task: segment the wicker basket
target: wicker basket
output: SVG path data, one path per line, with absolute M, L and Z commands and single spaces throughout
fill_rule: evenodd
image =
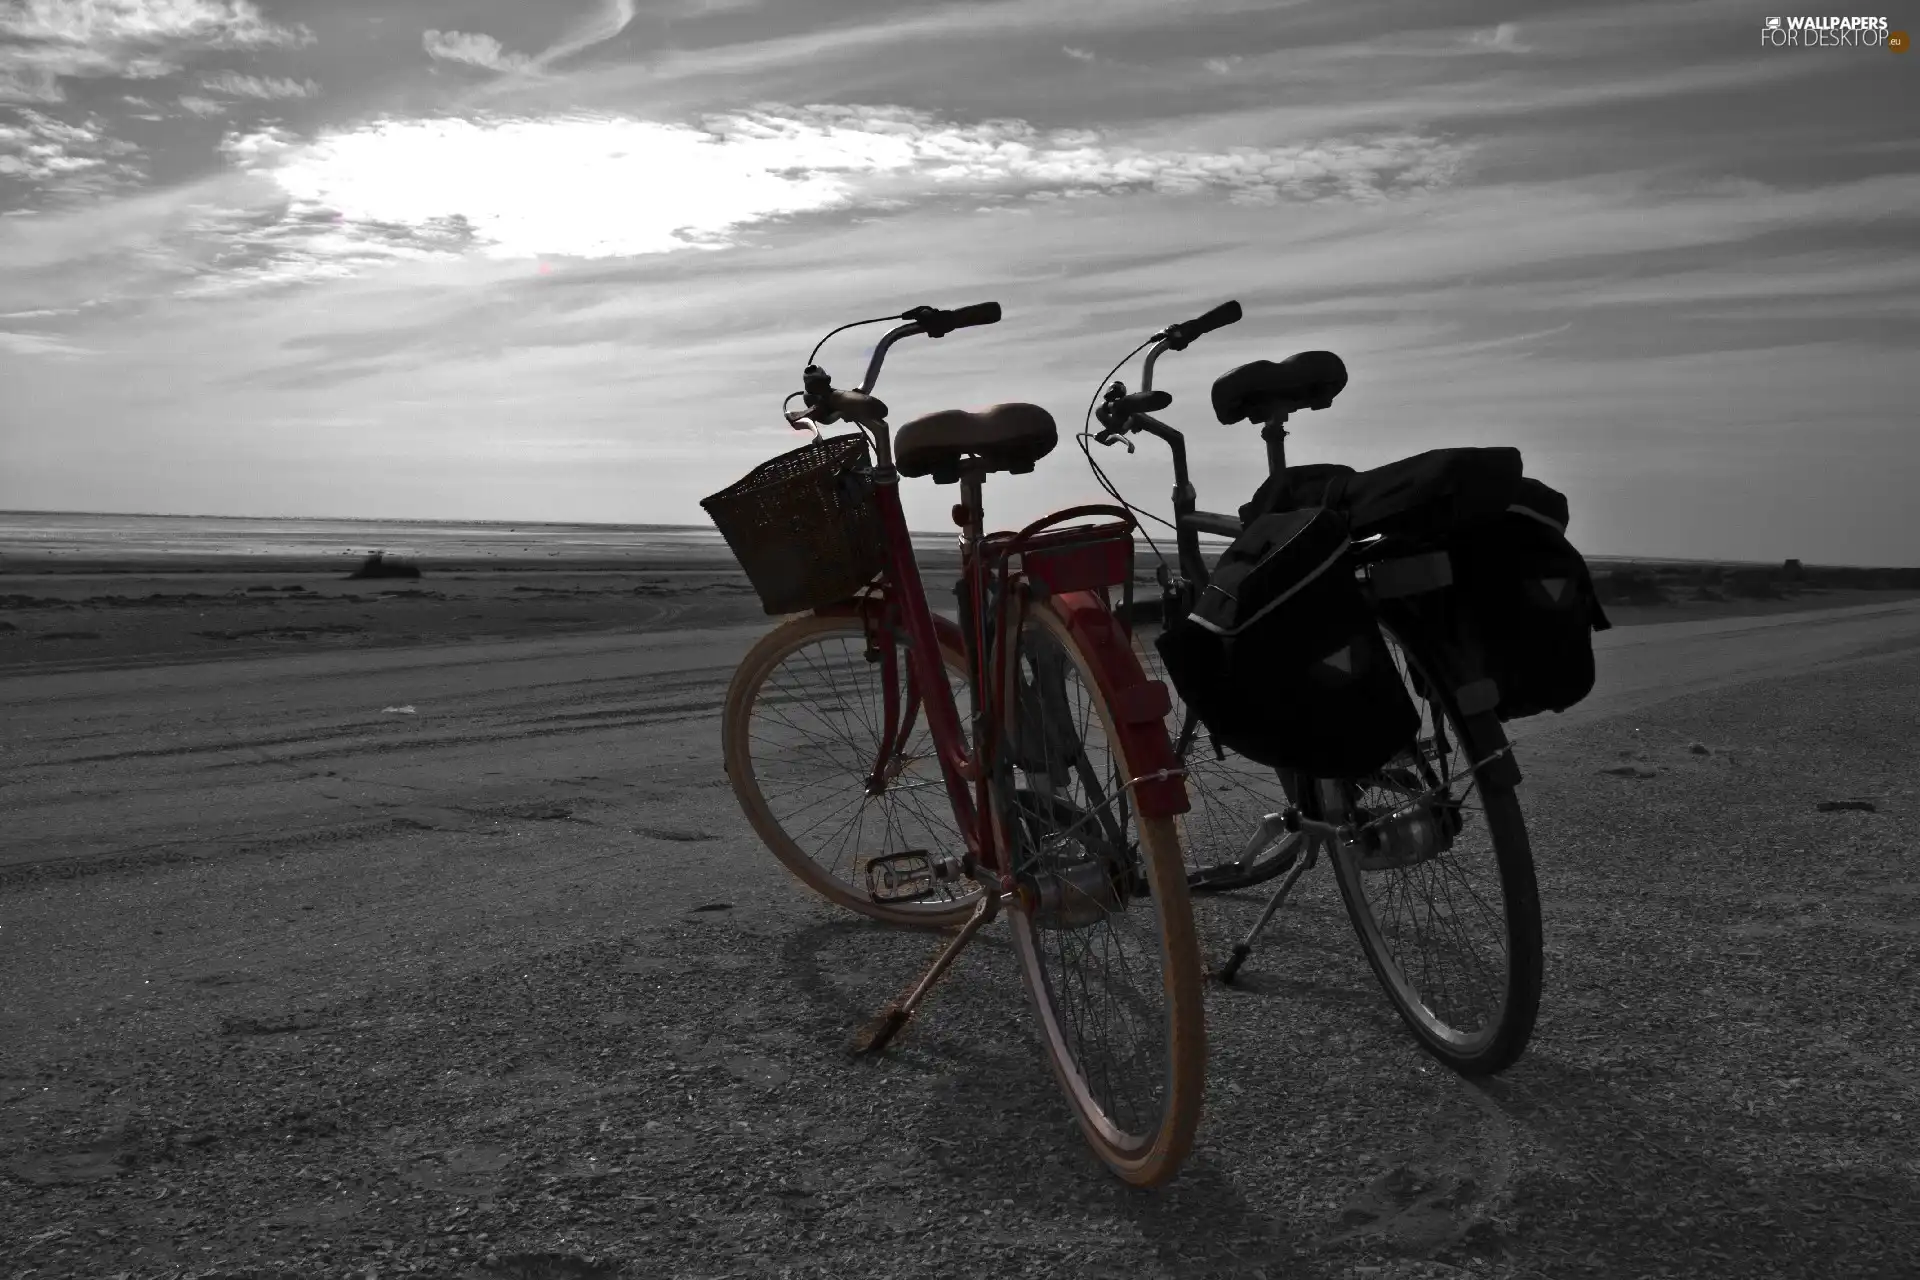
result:
M 765 462 L 739 481 L 700 503 L 730 546 L 769 615 L 803 612 L 849 597 L 875 577 L 885 564 L 885 539 L 872 494 L 869 445 L 864 433 L 819 440 Z

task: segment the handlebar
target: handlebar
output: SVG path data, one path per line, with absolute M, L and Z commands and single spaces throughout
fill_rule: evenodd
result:
M 1201 316 L 1189 321 L 1167 326 L 1165 344 L 1174 350 L 1182 350 L 1193 340 L 1207 333 L 1236 322 L 1242 318 L 1243 312 L 1237 300 L 1229 300 Z
M 864 379 L 857 390 L 834 389 L 827 371 L 811 363 L 802 374 L 806 409 L 784 413 L 789 424 L 797 429 L 806 429 L 808 422 L 826 426 L 842 419 L 857 422 L 883 421 L 887 413 L 886 406 L 870 394 L 876 382 L 889 347 L 900 338 L 921 334 L 937 338 L 961 328 L 997 323 L 1003 316 L 999 302 L 986 302 L 949 310 L 921 305 L 895 316 L 857 322 L 855 326 L 893 318 L 907 322 L 893 328 L 876 344 Z
M 1231 300 L 1190 321 L 1171 325 L 1154 336 L 1157 342 L 1144 360 L 1142 375 L 1142 392 L 1151 391 L 1154 366 L 1162 352 L 1169 349 L 1182 350 L 1199 336 L 1238 321 L 1243 314 L 1237 300 Z
M 1001 319 L 1001 308 L 998 302 L 986 302 L 946 311 L 926 306 L 916 307 L 903 314 L 900 319 L 917 322 L 928 336 L 938 338 L 956 329 L 995 323 Z
M 1095 435 L 1096 442 L 1105 445 L 1121 442 L 1124 435 L 1141 428 L 1140 417 L 1167 408 L 1172 402 L 1171 396 L 1152 387 L 1154 365 L 1165 350 L 1183 350 L 1198 337 L 1241 320 L 1243 312 L 1238 300 L 1230 300 L 1193 319 L 1166 326 L 1148 341 L 1155 343 L 1143 362 L 1141 389 L 1129 395 L 1123 383 L 1114 382 L 1094 414 L 1105 429 Z

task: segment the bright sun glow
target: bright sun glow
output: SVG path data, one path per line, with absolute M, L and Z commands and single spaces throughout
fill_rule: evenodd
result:
M 1455 160 L 1449 149 L 1424 139 L 1403 137 L 1284 150 L 1241 148 L 1225 153 L 1174 153 L 1108 146 L 1087 132 L 1043 134 L 1015 120 L 956 127 L 902 109 L 766 109 L 689 126 L 615 117 L 480 121 L 441 119 L 385 122 L 304 142 L 271 131 L 230 138 L 227 152 L 242 168 L 271 177 L 302 212 L 333 211 L 347 227 L 376 228 L 388 246 L 395 227 L 432 229 L 442 252 L 449 225 L 470 239 L 469 249 L 498 258 L 634 255 L 724 244 L 730 231 L 767 219 L 947 190 L 1006 195 L 1132 190 L 1186 193 L 1208 188 L 1249 199 L 1374 196 L 1442 181 Z

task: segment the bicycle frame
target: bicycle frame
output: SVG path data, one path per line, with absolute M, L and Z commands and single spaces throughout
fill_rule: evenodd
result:
M 1170 449 L 1175 477 L 1172 499 L 1177 556 L 1181 582 L 1162 577 L 1163 601 L 1170 618 L 1173 608 L 1188 609 L 1199 592 L 1211 578 L 1197 538 L 1202 531 L 1235 538 L 1245 527 L 1237 516 L 1199 510 L 1189 471 L 1183 433 L 1138 410 L 1124 424 L 1126 432 L 1141 431 L 1161 439 Z M 1467 669 L 1450 673 L 1456 685 L 1451 692 L 1475 741 L 1479 762 L 1472 766 L 1473 775 L 1515 786 L 1521 780 L 1503 727 L 1493 714 L 1496 691 L 1475 663 Z M 1270 414 L 1262 429 L 1270 478 L 1284 478 L 1287 468 L 1285 449 L 1287 410 Z M 1315 819 L 1325 807 L 1319 787 L 1304 785 L 1308 780 L 1284 768 L 1276 771 L 1290 798 Z M 1357 555 L 1357 564 L 1373 568 L 1401 551 L 1391 538 L 1374 538 Z M 1388 600 L 1404 592 L 1389 589 L 1389 584 L 1371 577 L 1365 592 L 1377 615 L 1390 620 L 1396 612 Z M 1144 361 L 1140 396 L 1151 392 L 1154 364 L 1174 340 L 1164 336 L 1149 352 Z M 1191 710 L 1177 733 L 1176 753 L 1184 756 L 1199 725 Z M 1276 496 L 1275 510 L 1290 509 L 1295 503 L 1284 483 Z
M 882 663 L 885 726 L 868 786 L 879 789 L 895 747 L 911 732 L 917 713 L 924 711 L 942 770 L 943 781 L 976 879 L 982 871 L 994 877 L 1000 897 L 1012 892 L 1012 869 L 996 818 L 990 766 L 1004 708 L 1006 666 L 1022 608 L 1054 608 L 1094 662 L 1094 674 L 1140 776 L 1120 781 L 1144 815 L 1170 815 L 1188 808 L 1182 772 L 1164 734 L 1164 719 L 1171 707 L 1164 686 L 1148 681 L 1102 594 L 1076 587 L 1071 571 L 1035 592 L 1005 572 L 1006 557 L 1044 545 L 1048 526 L 1083 515 L 1118 514 L 1132 527 L 1132 516 L 1122 509 L 1102 506 L 1076 507 L 1053 513 L 1012 535 L 983 535 L 982 469 L 963 467 L 956 521 L 961 526 L 964 628 L 933 615 L 907 527 L 887 423 L 879 419 L 857 422 L 875 443 L 874 494 L 888 554 L 878 590 L 819 612 L 858 612 Z M 973 697 L 973 746 L 969 752 L 941 655 L 943 644 L 965 653 Z M 911 322 L 892 330 L 877 344 L 861 392 L 870 392 L 889 346 L 898 338 L 923 331 Z M 892 629 L 897 622 L 906 631 L 908 671 L 903 692 L 896 675 Z M 999 600 L 989 603 L 989 577 L 999 565 Z M 982 555 L 990 542 L 996 562 Z
M 1003 877 L 1006 869 L 990 824 L 980 818 L 991 811 L 987 776 L 964 751 L 959 712 L 945 673 L 940 632 L 952 627 L 975 675 L 979 667 L 979 627 L 962 630 L 934 617 L 925 593 L 898 492 L 898 476 L 889 461 L 875 471 L 875 495 L 888 548 L 884 601 L 879 618 L 867 615 L 870 636 L 877 627 L 887 706 L 877 769 L 891 756 L 896 742 L 911 732 L 914 710 L 923 708 L 939 760 L 948 797 L 971 860 Z M 907 708 L 904 714 L 898 709 L 891 628 L 895 616 L 905 628 L 907 641 Z M 948 648 L 956 637 L 950 632 L 946 638 Z
M 1171 451 L 1175 480 L 1172 496 L 1177 554 L 1181 574 L 1187 581 L 1203 588 L 1209 575 L 1198 541 L 1200 532 L 1212 533 L 1231 538 L 1242 532 L 1242 523 L 1237 516 L 1198 510 L 1196 492 L 1191 482 L 1183 433 L 1144 412 L 1135 412 L 1125 426 L 1128 431 L 1141 431 L 1161 439 Z M 1286 470 L 1285 444 L 1287 412 L 1272 415 L 1262 428 L 1270 476 L 1283 476 Z M 1143 363 L 1141 386 L 1137 395 L 1152 392 L 1154 365 L 1174 339 L 1163 337 L 1148 353 Z

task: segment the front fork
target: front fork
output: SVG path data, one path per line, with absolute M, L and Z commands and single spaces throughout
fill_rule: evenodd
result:
M 880 664 L 883 689 L 883 727 L 874 762 L 865 786 L 866 794 L 876 796 L 882 794 L 891 778 L 897 774 L 904 745 L 910 738 L 919 715 L 920 699 L 917 680 L 910 664 L 905 672 L 904 688 L 900 679 L 893 604 L 889 601 L 875 622 L 867 627 L 866 661 Z

